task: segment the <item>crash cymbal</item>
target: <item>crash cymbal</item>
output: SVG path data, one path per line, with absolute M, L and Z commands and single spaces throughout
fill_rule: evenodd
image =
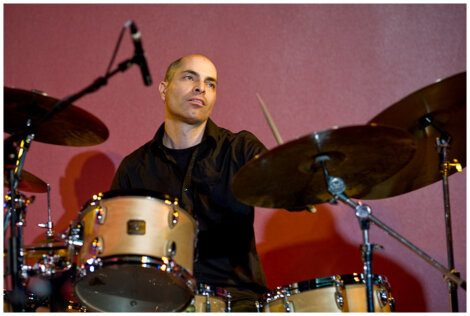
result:
M 47 183 L 27 171 L 23 170 L 21 173 L 21 179 L 17 189 L 20 191 L 23 191 L 37 193 L 42 193 L 47 192 Z M 5 165 L 4 176 L 4 187 L 10 187 L 9 180 L 9 170 L 13 168 L 13 166 Z
M 367 125 L 336 128 L 310 134 L 279 146 L 258 156 L 241 168 L 234 178 L 232 185 L 232 191 L 239 200 L 249 205 L 272 208 L 301 209 L 308 205 L 316 204 L 330 201 L 332 197 L 327 189 L 322 166 L 319 160 L 326 159 L 325 164 L 330 175 L 342 178 L 347 186 L 345 192 L 348 196 L 359 198 L 366 196 L 377 199 L 385 197 L 380 194 L 370 196 L 371 190 L 405 166 L 412 158 L 416 149 L 412 134 L 394 127 L 374 126 Z
M 382 185 L 382 189 L 387 190 L 389 197 L 413 191 L 438 181 L 442 178 L 440 171 L 440 160 L 436 146 L 436 138 L 440 137 L 439 128 L 451 136 L 451 141 L 447 153 L 447 157 L 450 163 L 456 158 L 463 168 L 466 163 L 466 72 L 462 72 L 425 87 L 409 95 L 392 105 L 372 119 L 369 123 L 399 127 L 411 133 L 415 138 L 417 150 L 413 159 L 405 168 L 389 179 Z M 450 168 L 449 175 L 456 172 L 456 168 Z M 435 125 L 438 129 L 430 125 L 429 122 Z
M 36 131 L 35 140 L 40 142 L 59 145 L 74 146 L 88 146 L 102 143 L 108 138 L 109 132 L 106 126 L 96 117 L 84 110 L 73 105 L 69 106 L 57 113 L 48 120 L 38 126 Z M 27 119 L 31 119 L 33 126 L 40 120 L 57 104 L 58 100 L 48 96 L 44 93 L 4 87 L 4 123 L 5 132 L 12 134 L 17 134 L 24 131 Z

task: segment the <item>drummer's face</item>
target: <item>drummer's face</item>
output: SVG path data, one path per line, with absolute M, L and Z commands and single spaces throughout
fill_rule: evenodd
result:
M 181 121 L 190 124 L 199 124 L 207 121 L 211 113 L 216 100 L 217 72 L 216 68 L 212 62 L 204 56 L 198 55 L 190 55 L 183 58 L 179 66 L 175 69 L 172 77 L 169 82 L 165 81 L 161 82 L 159 86 L 161 97 L 166 106 L 165 115 L 166 119 Z

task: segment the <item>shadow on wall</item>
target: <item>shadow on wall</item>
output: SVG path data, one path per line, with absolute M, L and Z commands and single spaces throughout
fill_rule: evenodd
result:
M 111 159 L 106 155 L 100 152 L 94 151 L 79 154 L 72 158 L 67 167 L 64 176 L 60 180 L 60 192 L 63 209 L 65 210 L 63 215 L 58 221 L 57 225 L 58 231 L 65 230 L 73 220 L 77 219 L 79 213 L 85 203 L 90 200 L 93 195 L 100 192 L 105 192 L 109 190 L 115 171 L 115 167 Z
M 268 288 L 273 289 L 278 286 L 283 286 L 298 282 L 305 281 L 337 275 L 348 275 L 354 273 L 362 273 L 363 268 L 359 244 L 353 244 L 344 239 L 336 230 L 331 212 L 327 207 L 319 206 L 315 215 L 307 212 L 296 213 L 281 211 L 276 211 L 267 223 L 263 237 L 268 242 L 259 244 L 258 249 L 266 276 Z M 426 312 L 427 308 L 424 297 L 424 291 L 419 280 L 394 261 L 378 252 L 373 253 L 373 273 L 387 278 L 392 288 L 392 295 L 395 299 L 397 312 Z M 285 241 L 280 241 L 281 237 Z

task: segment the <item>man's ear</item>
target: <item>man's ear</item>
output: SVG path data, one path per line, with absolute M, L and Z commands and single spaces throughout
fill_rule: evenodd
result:
M 161 81 L 158 87 L 160 95 L 162 100 L 165 101 L 166 97 L 166 93 L 168 84 L 169 83 L 165 81 Z

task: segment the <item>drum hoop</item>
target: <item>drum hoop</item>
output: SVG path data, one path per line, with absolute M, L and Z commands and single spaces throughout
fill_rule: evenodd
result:
M 275 300 L 279 298 L 279 297 L 283 297 L 282 290 L 286 290 L 288 296 L 293 294 L 289 293 L 294 290 L 299 292 L 299 293 L 333 286 L 334 282 L 335 276 L 330 276 L 326 277 L 318 278 L 304 281 L 300 281 L 296 283 L 292 283 L 287 285 L 278 287 L 275 289 L 270 291 L 262 296 L 263 300 L 270 302 Z M 345 286 L 348 285 L 361 284 L 365 284 L 365 279 L 363 274 L 355 273 L 351 274 L 338 275 Z M 383 285 L 387 288 L 391 288 L 390 287 L 387 277 L 377 274 L 373 274 L 372 279 L 373 285 Z
M 137 264 L 142 267 L 153 269 L 169 273 L 176 277 L 183 279 L 193 292 L 196 292 L 195 280 L 191 273 L 173 260 L 169 258 L 165 261 L 160 258 L 146 255 L 113 255 L 99 258 L 103 267 L 105 267 L 114 264 L 120 265 L 121 264 Z M 93 264 L 86 264 L 86 267 L 82 268 L 77 267 L 78 282 L 91 271 L 88 269 L 92 266 L 96 268 Z M 172 268 L 168 271 L 164 269 L 163 265 L 168 266 L 172 266 Z M 99 271 L 99 268 L 94 271 Z
M 156 199 L 164 201 L 164 200 L 168 200 L 173 203 L 177 202 L 178 199 L 168 194 L 150 190 L 142 189 L 130 189 L 128 190 L 113 190 L 105 192 L 101 192 L 97 194 L 99 198 L 104 200 L 117 197 L 144 197 Z M 80 213 L 81 213 L 89 206 L 94 204 L 97 200 L 96 195 L 88 200 L 82 207 Z
M 335 276 L 330 276 L 328 277 L 318 278 L 305 281 L 297 282 L 299 291 L 317 289 L 325 287 L 329 287 L 334 284 Z M 363 274 L 354 273 L 352 274 L 338 275 L 345 286 L 346 285 L 350 285 L 362 283 L 365 283 L 365 278 Z M 373 284 L 382 283 L 388 283 L 387 277 L 376 274 L 372 275 Z M 285 287 L 292 288 L 292 283 Z
M 216 286 L 211 285 L 206 283 L 199 283 L 197 286 L 196 290 L 196 294 L 198 295 L 214 297 L 219 297 L 226 298 L 229 296 L 230 292 L 222 287 Z
M 148 266 L 150 267 L 154 267 L 158 266 L 158 269 L 161 270 L 161 265 L 167 265 L 175 267 L 175 271 L 181 272 L 186 271 L 183 267 L 178 264 L 171 258 L 167 258 L 164 260 L 160 258 L 152 256 L 132 254 L 133 255 L 125 254 L 120 254 L 116 255 L 112 255 L 108 256 L 98 257 L 103 265 L 104 266 L 114 264 L 127 264 L 129 263 L 134 264 L 136 263 L 144 267 Z
M 133 189 L 129 190 L 114 190 L 106 192 L 99 193 L 99 198 L 94 197 L 89 200 L 84 204 L 79 212 L 78 219 L 80 222 L 87 212 L 88 208 L 96 204 L 98 200 L 106 200 L 114 198 L 122 198 L 131 197 L 146 198 L 162 202 L 166 200 L 170 201 L 172 203 L 178 202 L 178 199 L 170 195 L 154 191 L 142 189 Z M 197 222 L 190 213 L 175 203 L 174 205 L 178 207 L 178 211 L 184 212 L 193 225 L 196 234 L 198 229 L 198 224 Z

